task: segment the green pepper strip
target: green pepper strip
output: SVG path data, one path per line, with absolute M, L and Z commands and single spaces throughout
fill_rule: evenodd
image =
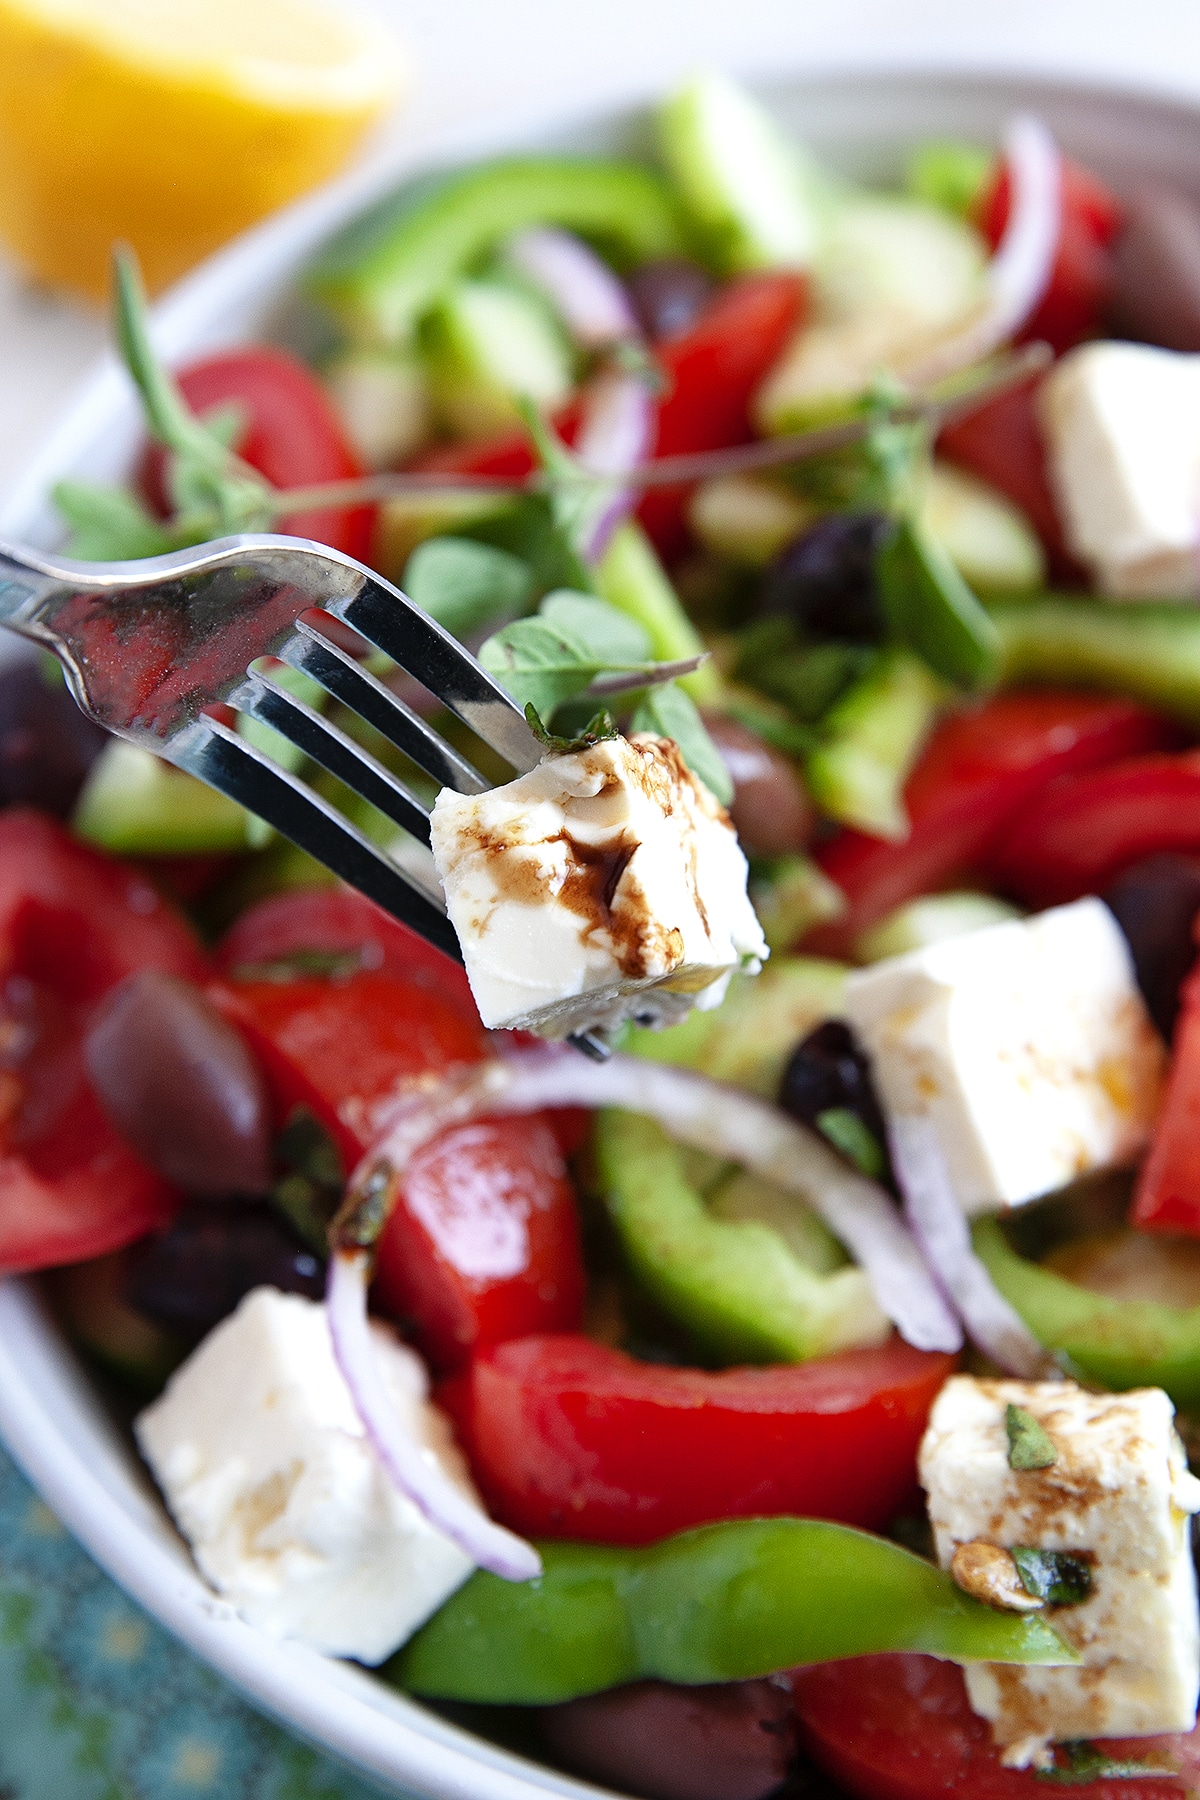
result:
M 825 741 L 806 757 L 805 768 L 811 795 L 828 815 L 876 836 L 898 840 L 907 835 L 908 823 L 903 804 L 903 785 L 934 722 L 944 690 L 924 662 L 900 648 L 882 652 L 871 668 L 844 693 L 821 723 Z
M 1027 601 L 1015 599 L 987 603 L 1000 640 L 1000 678 L 1003 684 L 1056 683 L 1093 687 L 1144 701 L 1195 727 L 1200 727 L 1200 611 L 1174 602 L 1128 600 L 1121 603 L 1051 596 Z
M 333 310 L 360 341 L 392 343 L 405 340 L 447 284 L 508 235 L 535 224 L 557 224 L 600 239 L 619 261 L 633 263 L 686 250 L 669 189 L 658 174 L 624 161 L 565 158 L 530 158 L 496 161 L 408 189 L 391 198 L 341 234 L 309 270 L 307 290 Z
M 806 1266 L 772 1226 L 753 1220 L 725 1220 L 711 1216 L 685 1175 L 678 1149 L 653 1120 L 612 1110 L 598 1117 L 593 1140 L 601 1180 L 624 1252 L 640 1285 L 707 1348 L 728 1362 L 795 1362 L 878 1339 L 880 1316 L 863 1272 L 852 1266 L 823 1275 Z
M 1161 1386 L 1180 1407 L 1200 1403 L 1200 1308 L 1182 1309 L 1155 1302 L 1117 1300 L 1091 1291 L 1018 1255 L 1010 1246 L 997 1219 L 987 1217 L 973 1227 L 974 1247 L 999 1289 L 1046 1348 L 1067 1358 L 1078 1372 L 1113 1390 L 1145 1386 Z
M 629 521 L 618 528 L 594 574 L 596 590 L 608 603 L 637 621 L 648 634 L 654 658 L 663 661 L 683 660 L 704 652 L 705 644 L 678 598 L 649 539 L 635 521 Z M 710 661 L 681 679 L 679 684 L 701 707 L 719 704 L 722 680 Z
M 544 1704 L 562 1701 L 648 1676 L 691 1685 L 747 1679 L 800 1665 L 889 1651 L 916 1651 L 950 1659 L 1062 1666 L 1079 1660 L 1042 1618 L 994 1610 L 962 1594 L 947 1574 L 895 1544 L 848 1527 L 822 1521 L 778 1518 L 711 1524 L 638 1549 L 561 1542 L 541 1543 L 545 1572 L 533 1582 L 512 1585 L 482 1571 L 472 1576 L 388 1667 L 389 1677 L 418 1694 L 488 1703 Z

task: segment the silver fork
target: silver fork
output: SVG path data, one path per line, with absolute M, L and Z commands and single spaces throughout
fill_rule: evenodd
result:
M 533 768 L 543 751 L 516 704 L 463 647 L 392 584 L 345 554 L 307 540 L 259 533 L 234 537 L 146 560 L 91 564 L 0 541 L 0 623 L 57 656 L 80 708 L 109 731 L 153 752 L 238 802 L 451 957 L 462 956 L 435 879 L 391 860 L 324 796 L 205 709 L 220 702 L 269 727 L 419 841 L 430 843 L 429 811 L 411 788 L 329 720 L 250 665 L 269 656 L 303 673 L 365 720 L 440 787 L 477 794 L 490 785 L 473 765 L 329 635 L 328 619 L 340 620 L 397 663 L 519 774 Z M 601 1039 L 583 1033 L 572 1041 L 591 1056 L 608 1054 Z

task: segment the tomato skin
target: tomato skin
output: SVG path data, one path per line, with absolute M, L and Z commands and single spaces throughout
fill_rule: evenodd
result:
M 1058 776 L 1101 766 L 1172 741 L 1172 729 L 1155 715 L 1130 702 L 1088 694 L 1045 689 L 998 694 L 973 710 L 951 715 L 937 728 L 907 785 L 904 795 L 912 830 L 903 842 L 892 843 L 844 830 L 817 854 L 822 866 L 847 895 L 848 911 L 837 921 L 805 941 L 831 954 L 844 953 L 862 932 L 905 901 L 962 877 L 986 858 L 999 834 L 1039 791 Z
M 916 1654 L 890 1654 L 863 1657 L 794 1671 L 792 1679 L 804 1748 L 853 1800 L 934 1800 L 943 1795 L 958 1800 L 1031 1800 L 1048 1789 L 1032 1770 L 1005 1769 L 991 1740 L 990 1726 L 970 1710 L 961 1669 L 955 1664 Z M 1103 1779 L 1071 1783 L 1070 1791 L 1086 1800 L 1127 1800 L 1134 1791 L 1140 1800 L 1184 1800 L 1200 1767 L 1200 1738 L 1194 1733 L 1098 1742 L 1097 1747 L 1115 1760 L 1157 1757 L 1183 1770 L 1183 1780 L 1174 1776 Z
M 123 1247 L 170 1218 L 178 1201 L 174 1190 L 139 1160 L 110 1125 L 86 1077 L 82 1043 L 96 1005 L 113 986 L 138 969 L 153 966 L 192 980 L 203 977 L 202 953 L 190 930 L 138 872 L 72 839 L 55 821 L 31 810 L 11 809 L 0 814 L 0 1272 L 23 1271 L 83 1260 Z
M 999 395 L 941 431 L 937 448 L 942 455 L 1003 493 L 1022 511 L 1041 541 L 1047 555 L 1050 573 L 1054 581 L 1075 586 L 1085 585 L 1084 572 L 1067 551 L 1063 529 L 1048 476 L 1046 447 L 1037 410 L 1037 396 L 1042 377 L 1036 377 Z
M 247 413 L 247 430 L 238 445 L 238 454 L 277 488 L 288 489 L 356 478 L 365 472 L 346 440 L 332 403 L 316 376 L 300 359 L 273 347 L 255 346 L 223 352 L 192 364 L 175 374 L 179 386 L 190 407 L 200 416 L 234 402 Z M 374 508 L 361 506 L 337 509 L 331 508 L 292 515 L 278 522 L 277 530 L 322 542 L 364 561 L 369 557 Z M 148 451 L 142 470 L 142 487 L 161 513 L 168 510 L 164 485 L 165 456 L 155 445 Z
M 1057 254 L 1047 290 L 1019 335 L 1020 341 L 1045 340 L 1060 354 L 1099 330 L 1114 281 L 1108 248 L 1123 221 L 1123 210 L 1115 195 L 1090 172 L 1069 159 L 1062 159 L 1062 218 Z M 979 208 L 979 225 L 993 250 L 1000 241 L 1010 211 L 1010 181 L 1006 165 L 1002 162 Z
M 425 1352 L 439 1369 L 458 1369 L 480 1348 L 531 1332 L 572 1331 L 581 1324 L 584 1284 L 577 1210 L 556 1135 L 546 1118 L 506 1118 L 478 1121 L 448 1130 L 416 1154 L 378 1247 L 374 1299 L 382 1312 L 410 1323 Z
M 1180 1014 L 1173 1034 L 1171 1059 L 1165 1094 L 1150 1149 L 1139 1171 L 1130 1220 L 1139 1229 L 1200 1236 L 1200 980 L 1194 971 L 1182 988 Z
M 877 1528 L 895 1515 L 916 1490 L 915 1456 L 930 1405 L 954 1365 L 954 1358 L 915 1350 L 895 1337 L 880 1348 L 845 1352 L 801 1365 L 707 1371 L 644 1364 L 587 1337 L 529 1336 L 483 1351 L 444 1396 L 460 1426 L 477 1479 L 496 1517 L 526 1534 L 580 1538 L 597 1543 L 642 1544 L 699 1524 L 728 1518 L 796 1514 Z
M 1200 751 L 1135 757 L 1055 781 L 1029 802 L 999 840 L 988 862 L 996 880 L 1035 909 L 1060 904 L 1097 891 L 1123 866 L 1160 851 L 1200 851 Z

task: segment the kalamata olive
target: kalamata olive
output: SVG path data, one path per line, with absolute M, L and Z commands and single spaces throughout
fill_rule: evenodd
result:
M 667 257 L 644 263 L 631 274 L 627 283 L 630 299 L 647 336 L 653 341 L 663 342 L 680 336 L 689 330 L 714 294 L 714 281 L 702 267 L 684 257 Z
M 734 784 L 734 797 L 729 812 L 744 847 L 751 855 L 774 856 L 796 851 L 808 840 L 815 818 L 812 805 L 791 761 L 765 743 L 756 733 L 725 715 L 709 714 L 704 721 Z
M 786 614 L 805 632 L 855 642 L 876 641 L 882 630 L 881 606 L 875 577 L 875 557 L 894 527 L 882 513 L 832 513 L 823 517 L 792 541 L 766 570 L 759 602 L 764 612 Z
M 540 1720 L 545 1741 L 554 1755 L 569 1768 L 589 1779 L 650 1800 L 763 1800 L 784 1782 L 797 1745 L 792 1698 L 787 1688 L 765 1679 L 716 1685 L 683 1687 L 652 1679 L 541 1710 Z
M 1135 190 L 1128 203 L 1125 223 L 1113 247 L 1114 287 L 1107 312 L 1110 327 L 1121 334 L 1179 351 L 1200 352 L 1200 204 L 1189 196 L 1169 188 L 1149 185 Z
M 162 1327 L 190 1337 L 202 1334 L 232 1312 L 247 1293 L 264 1285 L 318 1299 L 324 1291 L 324 1263 L 269 1204 L 250 1202 L 236 1207 L 210 1202 L 195 1202 L 186 1207 L 165 1231 L 146 1241 L 131 1254 L 124 1293 L 130 1305 L 145 1318 Z
M 866 1056 L 845 1024 L 832 1019 L 817 1027 L 795 1047 L 785 1068 L 778 1097 L 780 1107 L 805 1124 L 815 1125 L 823 1113 L 840 1109 L 854 1113 L 881 1144 L 885 1141 L 885 1127 Z
M 23 658 L 0 670 L 0 804 L 32 804 L 61 817 L 70 811 L 88 769 L 109 736 L 82 713 L 63 684 L 48 681 L 35 660 Z
M 85 1047 L 87 1067 L 94 1088 L 113 1124 L 145 1161 L 187 1192 L 198 1194 L 264 1193 L 271 1183 L 271 1124 L 265 1081 L 244 1041 L 195 986 L 157 970 L 142 970 L 125 981 L 107 997 L 89 1031 Z
M 1129 944 L 1139 984 L 1155 1024 L 1168 1039 L 1172 1033 L 1179 1005 L 1179 989 L 1198 953 L 1191 929 L 1200 909 L 1200 859 L 1166 851 L 1147 857 L 1124 869 L 1101 895 L 1117 920 Z

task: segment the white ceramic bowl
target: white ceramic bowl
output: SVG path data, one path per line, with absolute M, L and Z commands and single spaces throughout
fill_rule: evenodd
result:
M 396 1790 L 456 1800 L 533 1800 L 537 1794 L 584 1797 L 598 1791 L 496 1747 L 394 1692 L 357 1668 L 269 1638 L 245 1625 L 203 1585 L 138 1461 L 27 1283 L 0 1282 L 0 1433 L 47 1501 L 103 1567 L 176 1635 L 277 1719 Z M 777 84 L 768 95 L 787 125 L 837 166 L 857 175 L 894 171 L 907 143 L 941 133 L 993 139 L 1014 109 L 1032 107 L 1044 116 L 1065 146 L 1121 186 L 1149 173 L 1193 189 L 1200 180 L 1200 104 L 1018 77 L 883 72 L 797 78 Z M 414 170 L 412 154 L 331 187 L 239 240 L 178 287 L 157 309 L 155 338 L 164 357 L 175 363 L 265 333 L 291 278 L 328 233 Z M 141 430 L 128 383 L 110 361 L 99 368 L 0 512 L 0 535 L 49 546 L 58 534 L 45 495 L 60 476 L 109 481 L 123 474 Z M 458 135 L 421 154 L 423 168 L 522 147 L 636 148 L 645 131 L 644 113 L 631 109 L 531 129 Z

